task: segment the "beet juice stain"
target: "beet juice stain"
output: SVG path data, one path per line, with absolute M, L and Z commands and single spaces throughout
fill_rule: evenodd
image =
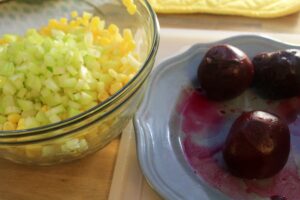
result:
M 197 175 L 201 177 L 206 183 L 222 192 L 233 199 L 238 200 L 251 200 L 256 197 L 268 198 L 283 197 L 289 200 L 299 200 L 300 194 L 300 179 L 298 175 L 297 168 L 292 153 L 287 164 L 281 172 L 272 178 L 261 180 L 244 180 L 231 175 L 224 166 L 224 162 L 221 155 L 223 146 L 222 143 L 210 143 L 211 138 L 217 137 L 225 132 L 220 131 L 227 119 L 228 115 L 232 115 L 232 112 L 220 112 L 224 110 L 224 105 L 220 102 L 217 103 L 209 101 L 202 93 L 194 89 L 187 89 L 183 91 L 177 106 L 177 115 L 179 115 L 181 120 L 180 123 L 181 130 L 185 136 L 182 140 L 183 149 L 187 160 Z M 194 137 L 200 137 L 202 138 L 201 142 L 197 141 L 195 143 Z M 279 111 L 277 109 L 274 113 Z

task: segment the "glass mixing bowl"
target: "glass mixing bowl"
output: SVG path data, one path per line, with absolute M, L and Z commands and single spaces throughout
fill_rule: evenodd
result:
M 129 14 L 121 1 L 115 0 L 43 0 L 41 1 L 19 0 L 17 1 L 8 1 L 0 4 L 0 35 L 8 33 L 23 33 L 29 28 L 37 28 L 47 23 L 50 18 L 54 18 L 69 17 L 72 11 L 76 11 L 79 13 L 86 11 L 100 17 L 105 20 L 107 24 L 112 23 L 116 24 L 119 28 L 130 28 L 134 34 L 134 38 L 137 44 L 137 52 L 141 56 L 142 65 L 139 71 L 133 79 L 118 92 L 102 103 L 84 112 L 79 115 L 57 123 L 32 129 L 15 131 L 0 131 L 0 157 L 22 164 L 47 165 L 65 162 L 81 158 L 102 148 L 120 134 L 135 112 L 141 100 L 147 80 L 153 66 L 159 43 L 159 25 L 155 14 L 146 0 L 135 1 L 137 8 L 137 12 L 134 16 Z

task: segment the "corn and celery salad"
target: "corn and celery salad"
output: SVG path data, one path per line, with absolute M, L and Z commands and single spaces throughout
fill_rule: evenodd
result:
M 76 115 L 104 101 L 119 90 L 137 73 L 141 65 L 138 55 L 134 53 L 135 43 L 131 30 L 127 29 L 120 31 L 116 25 L 112 24 L 106 26 L 105 21 L 86 12 L 79 16 L 77 12 L 71 12 L 72 19 L 63 18 L 59 20 L 51 19 L 47 25 L 38 30 L 32 29 L 28 30 L 24 36 L 14 35 L 4 35 L 0 40 L 0 130 L 7 131 L 33 128 L 61 121 Z M 137 10 L 132 0 L 122 0 L 131 14 Z

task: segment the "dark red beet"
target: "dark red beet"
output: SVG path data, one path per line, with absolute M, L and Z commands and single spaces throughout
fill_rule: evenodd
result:
M 274 196 L 273 197 L 272 195 L 271 200 L 287 200 L 287 198 L 285 197 L 280 196 L 276 195 Z
M 290 148 L 290 135 L 288 127 L 279 117 L 262 111 L 244 112 L 234 123 L 226 140 L 223 152 L 223 156 L 230 172 L 234 175 L 242 178 L 251 179 L 259 179 L 271 177 L 280 171 L 286 163 L 288 159 Z
M 200 82 L 201 86 L 204 90 L 209 98 L 216 100 L 225 100 L 233 98 L 239 95 L 248 88 L 252 81 L 254 73 L 254 69 L 252 64 L 250 60 L 244 52 L 235 47 L 228 45 L 218 45 L 220 46 L 215 46 L 210 49 L 209 50 L 204 57 L 199 67 L 198 72 L 198 78 Z
M 272 99 L 278 99 L 291 97 L 295 96 L 300 95 L 300 50 L 285 50 L 287 51 L 282 51 L 267 53 L 263 53 L 258 55 L 253 58 L 253 63 L 255 70 L 254 85 L 262 96 Z

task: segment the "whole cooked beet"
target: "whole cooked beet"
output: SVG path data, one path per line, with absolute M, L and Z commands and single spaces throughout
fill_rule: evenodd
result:
M 228 167 L 228 170 L 234 175 L 242 178 L 251 179 L 259 179 L 271 177 L 280 171 L 287 162 L 290 150 L 290 135 L 288 127 L 279 117 L 262 111 L 244 112 L 234 123 L 226 140 L 223 152 L 223 158 Z
M 198 78 L 200 82 L 201 87 L 205 92 L 208 97 L 215 100 L 225 100 L 233 98 L 239 95 L 248 88 L 252 81 L 254 73 L 254 69 L 252 64 L 250 60 L 244 52 L 237 48 L 229 45 L 220 45 L 210 48 L 204 57 L 198 69 Z
M 278 99 L 291 97 L 295 96 L 300 95 L 300 50 L 286 50 L 282 51 L 267 53 L 262 53 L 254 57 L 252 61 L 255 69 L 254 84 L 258 91 L 261 95 L 267 98 L 274 99 Z

